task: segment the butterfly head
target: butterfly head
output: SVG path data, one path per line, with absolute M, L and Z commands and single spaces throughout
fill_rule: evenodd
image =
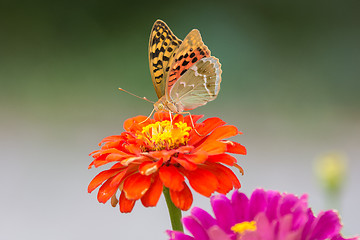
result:
M 155 112 L 156 111 L 170 111 L 176 113 L 180 112 L 179 111 L 175 105 L 167 100 L 166 100 L 165 96 L 162 96 L 154 105 Z

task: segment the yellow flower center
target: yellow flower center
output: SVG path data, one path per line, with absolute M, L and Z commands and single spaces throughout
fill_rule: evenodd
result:
M 183 145 L 186 145 L 188 140 L 189 134 L 192 128 L 187 125 L 186 123 L 182 122 L 174 123 L 173 125 L 170 121 L 166 120 L 160 122 L 156 122 L 143 127 L 141 134 L 136 135 L 138 138 L 143 140 L 150 145 L 151 150 L 156 151 L 166 149 L 173 149 Z
M 232 231 L 241 235 L 242 234 L 246 231 L 255 231 L 256 229 L 256 223 L 255 221 L 247 222 L 249 221 L 245 221 L 234 225 L 231 229 Z

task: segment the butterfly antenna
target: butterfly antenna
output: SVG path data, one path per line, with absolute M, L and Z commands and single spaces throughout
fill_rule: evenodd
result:
M 132 93 L 121 88 L 118 88 L 119 90 L 127 93 L 131 95 L 141 99 L 149 102 L 154 104 L 155 102 L 149 100 L 145 97 L 140 97 Z

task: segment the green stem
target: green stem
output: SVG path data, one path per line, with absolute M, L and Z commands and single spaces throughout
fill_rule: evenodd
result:
M 174 205 L 170 197 L 169 189 L 165 187 L 164 186 L 163 191 L 165 197 L 169 212 L 169 213 L 173 231 L 174 230 L 183 232 L 183 226 L 181 221 L 181 217 L 182 215 L 181 210 Z

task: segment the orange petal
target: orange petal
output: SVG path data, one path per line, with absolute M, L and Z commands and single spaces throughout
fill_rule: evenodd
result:
M 227 145 L 227 149 L 226 151 L 230 153 L 234 153 L 239 154 L 246 155 L 247 152 L 246 148 L 242 145 L 236 142 L 230 141 L 225 141 Z
M 138 170 L 137 166 L 131 166 L 126 168 L 126 171 L 124 171 L 116 175 L 110 183 L 111 187 L 118 187 L 121 183 L 125 179 L 129 176 L 138 171 Z
M 100 188 L 97 195 L 97 198 L 100 203 L 105 203 L 115 194 L 118 189 L 118 186 L 114 187 L 111 186 L 111 181 L 112 181 L 114 177 L 110 178 L 100 187 Z
M 102 161 L 94 160 L 88 167 L 89 170 L 92 166 L 95 166 L 96 169 L 98 167 L 104 165 L 108 163 L 107 161 L 103 160 Z
M 178 163 L 187 170 L 192 171 L 196 169 L 197 168 L 197 164 L 195 164 L 181 157 L 180 156 L 184 156 L 179 154 L 179 157 L 180 158 L 173 157 L 171 158 L 173 162 L 174 161 Z
M 223 154 L 226 150 L 226 144 L 223 143 L 219 141 L 209 141 L 205 140 L 201 145 L 197 147 L 195 151 L 203 151 L 207 152 L 208 155 L 212 155 Z
M 197 151 L 192 154 L 182 154 L 182 156 L 190 162 L 191 162 L 195 164 L 200 164 L 206 161 L 208 157 L 208 155 L 206 151 Z
M 162 150 L 160 151 L 156 151 L 150 152 L 148 153 L 149 157 L 156 159 L 161 159 L 165 162 L 169 160 L 173 154 L 174 154 L 178 151 L 172 150 Z
M 152 174 L 158 171 L 163 162 L 161 159 L 160 161 L 152 162 L 154 161 L 149 161 L 141 163 L 141 165 L 139 167 L 139 171 L 142 175 L 146 175 L 147 176 Z
M 138 130 L 140 131 L 142 127 L 138 124 L 143 121 L 148 117 L 144 116 L 135 116 L 137 117 L 130 118 L 125 121 L 123 125 L 123 128 L 127 131 L 133 131 Z
M 159 111 L 155 113 L 154 116 L 154 120 L 157 121 L 162 121 L 169 120 L 170 122 L 170 117 L 169 112 L 165 111 Z
M 211 172 L 207 170 L 199 168 L 195 169 L 197 170 L 191 171 L 183 171 L 186 176 L 187 177 L 192 188 L 199 193 L 207 197 L 210 197 L 213 192 L 218 188 L 219 184 L 217 179 L 215 175 Z
M 208 157 L 207 161 L 215 163 L 215 162 L 222 163 L 227 165 L 232 166 L 237 162 L 237 159 L 234 157 L 228 154 L 219 154 L 217 155 L 212 155 Z
M 199 119 L 203 117 L 205 115 L 188 115 L 184 118 L 184 122 L 188 124 L 186 125 L 193 127 L 195 126 L 192 126 L 192 122 L 196 125 L 196 123 Z M 192 117 L 192 121 L 191 120 Z
M 122 135 L 112 135 L 114 136 L 109 136 L 104 138 L 99 144 L 99 147 L 102 143 L 109 142 L 113 142 L 118 141 L 122 139 Z
M 128 213 L 131 212 L 135 204 L 136 200 L 130 200 L 125 197 L 125 193 L 123 192 L 122 191 L 120 195 L 119 202 L 120 212 L 124 213 Z
M 189 153 L 196 147 L 189 145 L 185 145 L 187 146 L 182 146 L 176 149 L 178 150 L 175 150 L 179 153 Z
M 125 192 L 126 196 L 127 199 L 132 200 L 137 200 L 141 198 L 146 192 L 149 188 L 151 184 L 151 176 L 146 176 L 140 174 L 140 173 L 136 173 L 132 175 L 125 179 L 123 187 L 123 192 Z
M 223 125 L 226 124 L 226 123 L 219 118 L 214 118 L 209 118 L 204 121 L 196 127 L 196 129 L 201 136 L 200 136 L 196 133 L 193 130 L 191 135 L 190 133 L 190 138 L 188 144 L 189 145 L 194 145 L 198 143 L 208 134 L 218 127 Z
M 184 118 L 183 115 L 179 114 L 175 115 L 175 117 L 173 119 L 173 126 L 174 124 L 174 123 L 183 122 L 184 122 Z
M 145 194 L 141 199 L 142 204 L 146 207 L 152 207 L 156 206 L 160 197 L 162 193 L 163 187 L 163 185 L 159 177 L 157 176 L 156 176 L 153 182 L 148 190 Z
M 219 183 L 219 185 L 216 191 L 223 194 L 227 194 L 229 191 L 233 189 L 233 185 L 232 176 L 229 176 L 229 173 L 225 170 L 222 168 L 227 168 L 219 164 L 210 164 L 212 165 L 207 165 L 203 167 L 205 168 L 213 173 L 216 177 Z
M 106 170 L 101 172 L 95 176 L 91 182 L 89 183 L 88 188 L 88 192 L 90 193 L 100 185 L 106 180 L 114 176 L 124 170 L 122 169 L 109 169 L 111 170 Z
M 227 126 L 222 126 L 215 129 L 209 136 L 205 141 L 211 141 L 223 139 L 234 136 L 236 136 L 239 132 L 235 126 L 229 125 Z
M 193 201 L 193 197 L 191 192 L 187 184 L 184 184 L 184 187 L 182 191 L 179 191 L 169 190 L 171 199 L 175 206 L 184 211 L 187 211 L 191 206 Z
M 110 185 L 112 187 L 118 187 L 125 177 L 127 172 L 127 168 L 125 171 L 123 171 L 115 176 L 111 182 Z
M 140 149 L 139 145 L 131 144 L 129 144 L 125 146 L 126 150 L 128 150 L 130 153 L 137 154 L 137 155 L 141 153 L 141 149 Z
M 170 189 L 177 191 L 181 191 L 184 187 L 184 181 L 185 179 L 183 175 L 179 172 L 177 168 L 171 165 L 169 166 L 162 166 L 159 170 L 159 176 L 164 185 Z
M 111 162 L 116 161 L 120 161 L 125 158 L 127 157 L 122 154 L 114 153 L 112 153 L 108 155 L 107 154 L 106 161 Z M 128 155 L 128 157 L 133 157 L 133 155 Z
M 214 163 L 216 164 L 216 168 L 219 168 L 228 176 L 229 180 L 230 178 L 235 189 L 239 189 L 241 186 L 241 185 L 236 175 L 235 175 L 231 169 L 227 168 L 227 167 L 220 164 Z M 237 165 L 236 163 L 235 165 Z

